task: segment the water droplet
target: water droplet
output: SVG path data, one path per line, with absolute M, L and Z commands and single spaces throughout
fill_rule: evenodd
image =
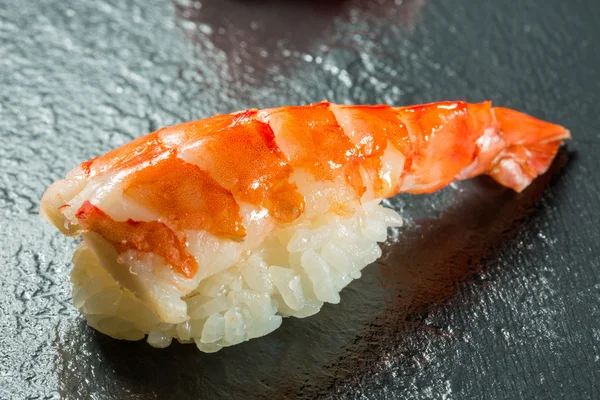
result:
M 211 26 L 207 24 L 199 24 L 198 27 L 199 31 L 207 35 L 211 35 L 213 32 L 213 30 Z

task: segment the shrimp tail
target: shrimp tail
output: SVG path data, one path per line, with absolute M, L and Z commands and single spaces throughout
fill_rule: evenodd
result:
M 495 121 L 492 127 L 486 130 L 477 142 L 479 149 L 475 162 L 461 172 L 457 178 L 466 179 L 482 174 L 488 175 L 501 184 L 519 192 L 523 191 L 536 177 L 545 173 L 550 166 L 563 140 L 571 137 L 570 132 L 562 126 L 547 122 L 507 108 L 493 107 L 492 112 Z

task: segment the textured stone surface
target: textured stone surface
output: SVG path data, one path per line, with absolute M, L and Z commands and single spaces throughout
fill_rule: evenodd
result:
M 600 174 L 598 120 L 600 96 L 600 54 L 596 49 L 600 3 L 594 0 L 500 0 L 484 2 L 462 0 L 346 1 L 205 0 L 201 2 L 154 0 L 21 0 L 0 2 L 0 356 L 0 398 L 130 399 L 175 398 L 348 398 L 353 399 L 600 398 L 600 263 L 598 217 Z M 164 125 L 245 108 L 314 102 L 326 98 L 333 102 L 409 104 L 446 99 L 482 100 L 486 98 L 569 126 L 575 136 L 548 174 L 519 196 L 484 179 L 463 183 L 431 196 L 394 198 L 390 204 L 403 209 L 408 222 L 385 247 L 385 256 L 342 294 L 342 303 L 305 320 L 288 320 L 271 336 L 208 355 L 178 344 L 161 351 L 139 343 L 118 342 L 92 331 L 71 305 L 68 277 L 74 244 L 38 218 L 38 202 L 46 186 L 80 162 Z

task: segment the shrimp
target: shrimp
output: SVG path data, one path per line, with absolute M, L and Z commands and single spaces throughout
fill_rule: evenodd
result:
M 85 238 L 76 256 L 74 274 L 92 270 L 115 281 L 118 289 L 148 309 L 158 323 L 150 328 L 131 317 L 106 310 L 106 318 L 119 316 L 120 328 L 103 329 L 112 336 L 128 338 L 126 332 L 154 333 L 148 337 L 175 338 L 195 341 L 201 350 L 212 351 L 240 339 L 226 339 L 228 327 L 222 328 L 221 319 L 230 312 L 239 313 L 240 301 L 228 298 L 208 314 L 195 312 L 193 299 L 203 295 L 202 307 L 220 296 L 250 292 L 269 301 L 276 298 L 280 307 L 252 306 L 242 302 L 252 312 L 261 307 L 264 323 L 252 337 L 260 336 L 276 327 L 279 315 L 307 316 L 317 311 L 323 302 L 339 302 L 338 292 L 380 255 L 376 242 L 385 240 L 387 226 L 401 224 L 401 218 L 394 212 L 378 205 L 379 201 L 402 192 L 417 194 L 434 192 L 455 181 L 486 175 L 519 193 L 549 167 L 563 140 L 570 138 L 568 129 L 509 109 L 492 107 L 491 103 L 442 102 L 406 107 L 336 105 L 325 101 L 318 104 L 242 111 L 164 128 L 81 164 L 47 190 L 41 201 L 41 213 L 64 233 Z M 203 320 L 201 332 L 177 332 L 185 321 Z M 226 335 L 212 342 L 198 339 L 215 330 Z M 87 318 L 94 327 L 100 326 L 96 316 Z M 75 279 L 77 287 L 85 287 L 85 282 Z

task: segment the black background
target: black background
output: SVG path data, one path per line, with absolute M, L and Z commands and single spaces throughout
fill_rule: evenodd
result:
M 132 399 L 249 398 L 451 399 L 600 398 L 600 333 L 599 171 L 600 33 L 600 1 L 527 0 L 278 1 L 56 0 L 0 2 L 0 398 Z M 76 244 L 38 218 L 38 202 L 45 188 L 77 164 L 162 126 L 240 109 L 316 102 L 325 98 L 337 103 L 386 103 L 399 105 L 451 99 L 490 100 L 567 126 L 575 137 L 560 154 L 550 171 L 519 196 L 485 178 L 458 184 L 430 196 L 398 196 L 388 204 L 403 210 L 408 223 L 384 245 L 384 256 L 343 292 L 340 306 L 325 306 L 319 315 L 303 320 L 289 319 L 272 335 L 208 355 L 188 344 L 157 350 L 142 342 L 119 342 L 92 331 L 70 303 L 70 257 Z

